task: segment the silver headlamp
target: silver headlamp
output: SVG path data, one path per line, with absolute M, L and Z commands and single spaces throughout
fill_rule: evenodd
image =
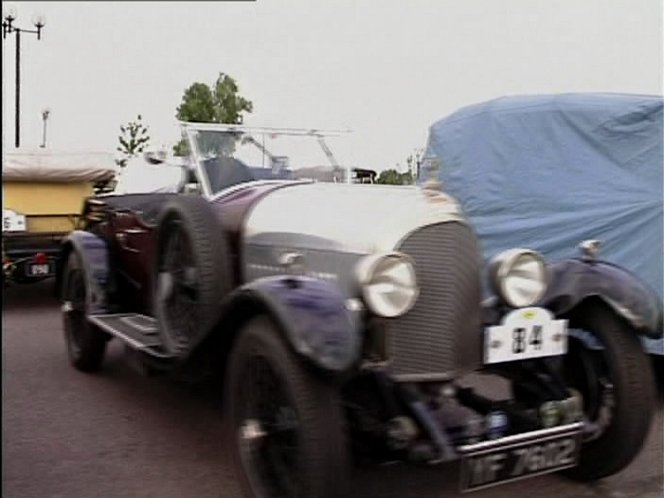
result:
M 503 252 L 494 257 L 489 264 L 489 271 L 490 283 L 493 290 L 507 305 L 514 307 L 526 307 L 535 304 L 545 293 L 548 281 L 546 266 L 543 257 L 535 251 L 524 249 L 512 249 Z
M 403 315 L 412 308 L 416 301 L 419 293 L 417 285 L 414 265 L 411 258 L 403 253 L 395 252 L 368 256 L 360 260 L 356 268 L 356 275 L 366 305 L 375 314 L 384 317 L 395 317 Z

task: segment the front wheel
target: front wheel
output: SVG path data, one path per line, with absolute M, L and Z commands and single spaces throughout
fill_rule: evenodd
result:
M 240 332 L 228 368 L 224 403 L 226 419 L 236 472 L 245 495 L 255 497 L 343 497 L 347 483 L 348 451 L 345 443 L 344 422 L 337 388 L 316 377 L 289 348 L 270 321 L 260 317 L 248 323 Z
M 564 472 L 570 477 L 584 481 L 594 480 L 614 474 L 629 465 L 639 452 L 648 433 L 654 406 L 654 383 L 651 367 L 637 335 L 626 322 L 603 304 L 595 301 L 577 308 L 570 317 L 570 327 L 586 335 L 585 341 L 570 335 L 569 351 L 564 360 L 564 373 L 568 386 L 579 391 L 583 397 L 584 420 L 586 428 L 578 466 Z

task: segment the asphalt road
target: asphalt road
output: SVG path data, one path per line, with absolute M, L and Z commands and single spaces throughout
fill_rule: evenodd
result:
M 124 360 L 122 348 L 113 341 L 102 373 L 93 375 L 80 374 L 68 365 L 63 342 L 58 304 L 50 295 L 50 282 L 31 286 L 11 288 L 4 292 L 2 344 L 2 496 L 6 498 L 103 498 L 137 497 L 172 498 L 213 498 L 238 496 L 238 490 L 231 474 L 223 443 L 218 389 L 211 385 L 194 387 L 165 378 L 147 378 L 135 373 Z M 556 475 L 543 476 L 465 495 L 479 498 L 514 497 L 570 497 L 655 498 L 663 495 L 663 426 L 664 398 L 660 395 L 649 439 L 636 461 L 621 473 L 589 486 L 570 482 Z M 396 465 L 356 471 L 353 483 L 356 497 L 459 497 L 455 466 L 427 469 Z

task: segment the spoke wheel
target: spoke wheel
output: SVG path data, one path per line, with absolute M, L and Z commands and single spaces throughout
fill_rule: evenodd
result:
M 344 497 L 347 483 L 348 451 L 345 442 L 344 422 L 337 388 L 319 379 L 302 365 L 267 319 L 260 318 L 253 321 L 243 328 L 233 350 L 226 381 L 224 406 L 229 436 L 237 475 L 246 496 L 259 497 Z
M 231 289 L 230 261 L 222 226 L 209 203 L 205 199 L 194 196 L 176 196 L 165 207 L 159 218 L 157 253 L 154 280 L 154 308 L 164 348 L 171 354 L 182 357 L 190 352 L 208 333 L 215 324 L 219 314 L 222 299 Z
M 165 228 L 169 234 L 164 247 L 158 269 L 157 296 L 162 301 L 166 319 L 170 325 L 173 347 L 177 349 L 186 348 L 195 333 L 200 304 L 199 299 L 200 293 L 197 279 L 191 240 L 189 238 L 181 220 L 175 219 L 169 221 Z
M 578 338 L 570 337 L 569 351 L 563 362 L 563 374 L 569 387 L 578 390 L 583 398 L 584 422 L 585 427 L 579 466 L 563 471 L 572 478 L 587 481 L 609 476 L 625 468 L 639 452 L 648 433 L 654 405 L 654 381 L 651 369 L 636 332 L 622 319 L 602 303 L 597 301 L 589 301 L 573 311 L 570 317 L 570 327 L 584 330 L 601 347 L 592 348 Z
M 63 316 L 63 325 L 69 360 L 74 367 L 85 372 L 93 372 L 99 370 L 105 353 L 108 335 L 87 321 L 87 315 L 89 293 L 85 275 L 77 255 L 73 252 L 69 257 L 65 268 L 64 279 L 62 312 Z
M 600 438 L 605 431 L 610 428 L 610 424 L 615 404 L 610 373 L 603 350 L 594 350 L 585 345 L 582 340 L 570 336 L 569 343 L 569 350 L 563 364 L 565 379 L 568 386 L 580 393 L 583 399 L 584 431 L 583 439 L 584 443 Z
M 253 356 L 248 359 L 243 377 L 246 379 L 247 388 L 238 401 L 240 406 L 240 422 L 237 435 L 243 467 L 248 470 L 249 478 L 255 488 L 263 488 L 270 491 L 266 496 L 302 496 L 297 484 L 298 450 L 298 429 L 299 422 L 292 402 L 287 396 L 280 384 L 278 377 L 264 357 Z

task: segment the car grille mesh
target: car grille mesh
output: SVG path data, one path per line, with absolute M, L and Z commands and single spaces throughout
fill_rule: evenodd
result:
M 420 295 L 414 307 L 404 316 L 388 321 L 388 350 L 391 375 L 402 380 L 444 379 L 457 371 L 475 369 L 481 358 L 480 332 L 481 318 L 481 289 L 480 274 L 481 262 L 476 237 L 468 226 L 459 222 L 447 222 L 421 228 L 408 236 L 401 244 L 398 250 L 411 256 L 415 263 Z

